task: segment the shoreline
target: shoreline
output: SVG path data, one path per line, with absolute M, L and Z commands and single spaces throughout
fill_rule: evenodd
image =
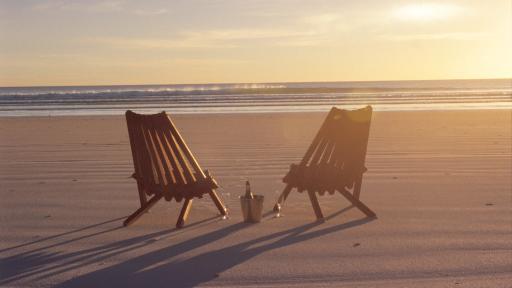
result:
M 374 113 L 391 112 L 433 112 L 468 111 L 480 111 L 497 110 L 499 111 L 508 110 L 512 111 L 512 102 L 498 102 L 493 104 L 499 106 L 485 107 L 481 107 L 481 103 L 446 103 L 452 105 L 467 105 L 464 107 L 433 108 L 423 107 L 398 109 L 394 108 L 387 109 L 383 109 L 377 105 L 372 105 Z M 325 109 L 311 110 L 306 110 L 302 111 L 298 110 L 280 111 L 282 110 L 272 111 L 217 111 L 183 112 L 176 112 L 172 113 L 167 111 L 169 115 L 231 115 L 273 114 L 286 114 L 309 113 L 327 113 L 332 106 L 341 109 L 346 109 L 351 110 L 365 107 L 367 105 L 326 105 Z M 27 117 L 34 118 L 69 117 L 117 117 L 124 116 L 124 112 L 117 114 L 73 114 L 71 111 L 70 114 L 26 115 L 0 115 L 0 119 L 15 118 L 22 118 Z M 149 114 L 159 113 L 167 110 L 163 109 L 164 110 L 152 109 L 127 109 L 138 113 Z M 435 106 L 440 104 L 431 104 Z

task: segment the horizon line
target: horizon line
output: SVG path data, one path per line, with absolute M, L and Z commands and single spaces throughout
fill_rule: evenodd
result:
M 103 87 L 126 86 L 167 86 L 188 85 L 192 85 L 196 86 L 201 85 L 216 85 L 249 84 L 282 84 L 305 83 L 357 83 L 380 82 L 419 82 L 442 81 L 463 81 L 486 80 L 512 80 L 512 76 L 508 77 L 500 78 L 463 78 L 441 79 L 423 79 L 383 80 L 364 80 L 346 81 L 342 80 L 338 81 L 300 81 L 272 82 L 220 82 L 198 83 L 188 83 L 148 84 L 112 84 L 104 85 L 98 84 L 76 85 L 52 85 L 20 86 L 0 86 L 0 88 L 39 88 L 62 87 Z

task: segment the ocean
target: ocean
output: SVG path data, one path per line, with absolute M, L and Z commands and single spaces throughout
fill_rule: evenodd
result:
M 481 80 L 438 80 L 416 81 L 326 82 L 222 84 L 158 85 L 77 86 L 39 87 L 0 87 L 0 116 L 49 116 L 72 115 L 120 115 L 129 109 L 142 113 L 154 113 L 164 110 L 171 114 L 212 113 L 260 113 L 314 111 L 327 111 L 332 106 L 349 109 L 371 105 L 378 111 L 413 110 L 505 109 L 512 109 L 512 79 L 485 79 Z

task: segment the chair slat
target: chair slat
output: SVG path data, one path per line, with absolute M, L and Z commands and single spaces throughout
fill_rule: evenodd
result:
M 135 172 L 134 175 L 137 183 L 137 187 L 139 194 L 139 198 L 141 206 L 146 205 L 147 202 L 146 191 L 144 183 L 145 183 L 142 177 L 137 177 L 137 175 L 142 175 L 142 161 L 140 153 L 138 153 L 138 145 L 136 144 L 137 138 L 135 135 L 138 133 L 135 130 L 138 128 L 134 125 L 132 116 L 127 113 L 126 117 L 131 148 L 134 167 Z
M 183 184 L 184 182 L 182 178 L 177 177 L 178 172 L 174 170 L 179 168 L 172 156 L 171 147 L 165 136 L 165 131 L 169 130 L 169 123 L 164 119 L 167 119 L 165 113 L 161 113 L 158 118 L 154 118 L 153 122 L 155 126 L 155 136 L 156 140 L 160 145 L 162 155 L 160 156 L 164 159 L 167 168 L 166 173 L 168 173 L 169 181 L 173 184 Z
M 135 131 L 137 128 L 131 117 L 130 118 L 127 114 L 127 122 L 129 137 L 132 155 L 135 172 L 136 175 L 141 173 L 141 164 L 142 166 L 140 154 L 138 149 L 139 149 L 138 145 L 136 144 L 137 138 L 136 133 L 137 135 L 137 131 Z M 141 178 L 138 182 L 142 182 Z
M 193 173 L 190 173 L 186 163 L 180 150 L 176 140 L 172 134 L 171 135 L 172 127 L 172 122 L 170 126 L 169 124 L 169 129 L 164 131 L 164 134 L 169 143 L 171 148 L 172 148 L 173 154 L 174 155 L 172 155 L 174 159 L 176 164 L 179 164 L 179 168 L 178 170 L 180 175 L 186 184 L 195 182 L 195 178 L 191 174 Z
M 197 161 L 181 136 L 178 130 L 176 129 L 174 124 L 170 118 L 168 116 L 168 120 L 171 124 L 171 132 L 174 136 L 181 150 L 183 151 L 184 155 L 190 164 L 195 173 L 196 174 L 192 176 L 199 175 L 203 177 L 201 178 L 206 178 L 205 174 L 204 173 L 200 167 Z
M 138 162 L 140 166 L 138 168 L 139 171 L 136 171 L 136 175 L 137 179 L 143 183 L 146 194 L 152 194 L 152 191 L 150 191 L 153 181 L 154 183 L 153 172 L 148 155 L 148 151 L 146 145 L 144 141 L 143 130 L 143 124 L 140 122 L 138 122 L 134 119 L 134 143 L 137 148 Z
M 166 128 L 163 132 L 171 150 L 171 154 L 172 161 L 176 166 L 177 170 L 175 171 L 177 176 L 181 179 L 182 183 L 191 185 L 197 182 L 193 174 L 188 167 L 188 165 L 185 157 L 179 146 L 178 141 L 172 133 L 173 130 L 176 130 L 173 123 L 169 121 L 169 118 L 164 114 L 160 120 Z M 180 191 L 181 194 L 186 193 L 186 191 Z M 182 186 L 185 187 L 191 187 L 189 186 Z M 182 196 L 187 196 L 187 194 Z
M 155 120 L 151 118 L 147 120 L 150 121 L 152 128 L 148 129 L 152 140 L 153 145 L 155 146 L 155 150 L 157 153 L 159 165 L 163 171 L 162 175 L 164 178 L 165 182 L 164 182 L 166 186 L 171 185 L 176 183 L 174 176 L 171 172 L 171 168 L 167 158 L 165 155 L 163 146 L 159 138 L 159 135 L 161 130 L 158 124 Z
M 166 137 L 165 132 L 168 128 L 167 121 L 160 116 L 156 121 L 161 125 L 162 129 L 158 134 L 158 138 L 164 150 L 164 154 L 166 155 L 166 159 L 168 160 L 168 164 L 170 164 L 170 173 L 174 184 L 181 185 L 185 184 L 186 181 L 177 163 L 177 159 L 172 150 L 172 148 Z
M 308 162 L 311 156 L 314 152 L 322 138 L 323 138 L 323 134 L 325 129 L 328 124 L 329 123 L 325 120 L 313 140 L 310 146 L 306 152 L 302 160 L 299 165 L 306 165 Z M 335 108 L 331 109 L 326 118 L 327 119 L 329 119 L 335 112 Z
M 180 156 L 179 159 L 181 159 L 183 175 L 184 174 L 189 180 L 190 178 L 190 182 L 196 182 L 197 180 L 196 175 L 194 172 L 189 160 L 186 150 L 182 150 L 182 145 L 180 145 L 180 138 L 175 135 L 172 136 L 174 140 L 177 145 L 176 147 Z
M 160 187 L 161 191 L 165 191 L 165 184 L 166 186 L 163 168 L 159 161 L 155 146 L 152 140 L 150 133 L 150 123 L 144 119 L 144 125 L 143 134 L 147 149 L 148 149 L 151 162 L 151 165 L 154 176 L 155 184 Z
M 335 146 L 335 142 L 331 139 L 330 139 L 327 144 L 323 154 L 321 157 L 320 162 L 320 164 L 327 164 L 330 159 Z
M 324 137 L 322 137 L 322 138 L 310 161 L 309 160 L 309 165 L 318 165 L 319 160 L 322 155 L 323 154 L 328 142 L 328 138 L 327 138 L 324 133 Z
M 345 145 L 344 140 L 347 136 L 341 134 L 341 133 L 336 135 L 334 140 L 336 144 L 335 145 L 335 151 L 332 156 L 332 160 L 334 163 L 334 165 L 337 169 L 342 170 L 345 164 L 346 157 L 348 150 L 348 149 L 347 145 Z
M 172 141 L 172 135 L 171 135 L 166 132 L 162 133 L 163 138 L 167 144 L 166 146 L 168 150 L 169 159 L 173 168 L 173 173 L 176 179 L 178 184 L 183 185 L 188 183 L 192 181 L 191 180 L 186 178 L 184 174 L 178 159 L 177 152 L 175 152 L 175 146 L 169 141 Z

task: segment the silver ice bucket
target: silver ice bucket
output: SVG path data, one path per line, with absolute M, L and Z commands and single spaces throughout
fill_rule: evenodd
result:
M 240 196 L 241 205 L 244 222 L 251 223 L 256 223 L 261 221 L 262 215 L 264 195 L 254 195 L 254 198 L 249 198 L 244 196 Z

